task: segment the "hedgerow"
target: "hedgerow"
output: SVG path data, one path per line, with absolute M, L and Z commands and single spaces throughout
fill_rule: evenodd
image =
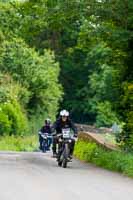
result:
M 75 153 L 74 151 L 75 156 L 81 160 L 85 161 L 90 162 L 96 165 L 112 171 L 116 171 L 128 176 L 133 177 L 133 155 L 125 153 L 120 151 L 108 150 L 101 146 L 100 146 L 97 144 L 96 143 L 83 140 L 79 140 L 76 145 L 75 148 Z

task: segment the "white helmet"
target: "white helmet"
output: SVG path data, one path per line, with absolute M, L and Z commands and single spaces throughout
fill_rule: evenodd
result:
M 69 116 L 69 112 L 67 110 L 63 110 L 60 112 L 60 116 L 64 116 L 68 117 Z

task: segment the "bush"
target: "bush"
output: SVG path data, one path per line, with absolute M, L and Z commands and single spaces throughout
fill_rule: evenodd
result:
M 1 104 L 0 105 L 0 110 L 1 108 L 0 115 L 0 123 L 2 128 L 0 132 L 1 135 L 6 134 L 12 134 L 16 135 L 25 134 L 25 133 L 27 130 L 27 120 L 25 115 L 22 111 L 21 107 L 18 102 L 14 101 L 14 102 L 10 103 L 12 102 Z
M 4 112 L 3 114 L 3 112 L 0 108 L 0 135 L 4 135 L 4 133 L 9 134 L 11 130 L 11 123 L 8 117 Z
M 118 119 L 115 112 L 113 111 L 112 110 L 111 103 L 107 101 L 106 101 L 102 103 L 98 103 L 97 110 L 96 124 L 98 127 L 105 126 L 109 127 L 112 126 L 113 123 L 115 122 L 119 123 Z
M 48 118 L 48 116 L 44 115 L 32 115 L 34 116 L 30 116 L 29 123 L 29 133 L 36 134 L 38 134 L 38 132 L 44 123 L 44 119 Z
M 123 129 L 123 131 L 121 137 L 124 138 L 124 148 L 129 151 L 132 151 L 133 153 L 133 83 L 127 83 L 127 81 L 124 85 L 124 94 L 122 98 L 121 105 L 123 109 L 122 109 L 122 113 L 125 119 L 125 125 Z M 123 111 L 124 109 L 125 111 L 124 113 Z
M 91 161 L 94 153 L 95 153 L 97 147 L 95 143 L 89 143 L 84 141 L 80 142 L 82 141 L 78 141 L 77 145 L 75 147 L 75 152 L 76 156 L 82 160 L 89 161 Z
M 15 136 L 11 135 L 13 136 L 8 136 L 0 137 L 0 150 L 15 151 L 33 151 L 37 149 L 38 147 L 38 140 L 37 136 L 34 135 L 22 137 L 20 136 Z
M 1 85 L 0 90 L 0 103 L 3 103 L 11 101 L 15 99 L 15 100 L 20 102 L 23 107 L 25 107 L 29 100 L 30 93 L 25 87 L 21 87 L 23 86 L 19 84 L 21 83 L 16 82 L 12 79 L 11 75 L 7 74 L 4 74 L 0 72 L 0 87 Z
M 124 152 L 113 151 L 105 149 L 92 142 L 92 143 L 81 140 L 79 140 L 76 145 L 74 155 L 78 158 L 85 161 L 94 163 L 95 164 L 98 166 L 114 171 L 121 172 L 126 175 L 132 177 L 133 177 L 133 155 L 129 154 L 125 154 Z
M 24 89 L 21 92 L 20 99 L 25 102 L 26 102 L 27 106 L 27 110 L 29 114 L 36 114 L 36 112 L 40 112 L 41 114 L 45 112 L 51 115 L 56 115 L 57 109 L 58 111 L 59 100 L 61 100 L 62 94 L 62 88 L 58 80 L 59 75 L 60 71 L 59 64 L 55 61 L 55 57 L 53 52 L 49 50 L 44 50 L 41 56 L 35 49 L 29 47 L 22 39 L 18 38 L 12 38 L 11 42 L 4 40 L 0 48 L 0 68 L 1 72 L 5 73 L 9 73 L 12 77 L 14 81 L 19 82 Z M 24 97 L 23 95 L 24 92 Z

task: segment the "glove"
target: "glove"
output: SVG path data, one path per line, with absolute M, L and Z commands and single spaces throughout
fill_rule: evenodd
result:
M 74 134 L 74 137 L 77 138 L 79 136 L 76 134 Z

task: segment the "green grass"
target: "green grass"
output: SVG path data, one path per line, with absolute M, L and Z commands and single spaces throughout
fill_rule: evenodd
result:
M 33 151 L 37 149 L 38 147 L 38 139 L 36 135 L 32 135 L 30 136 L 22 136 L 24 137 L 18 136 L 6 136 L 0 137 L 0 150 L 3 151 Z
M 128 176 L 133 177 L 133 155 L 129 154 L 125 154 L 124 152 L 107 150 L 102 147 L 97 145 L 97 144 L 91 142 L 80 140 L 79 140 L 76 145 L 75 148 L 75 156 L 81 160 L 82 160 L 93 163 L 94 164 L 103 168 L 113 171 L 121 172 L 123 174 Z

